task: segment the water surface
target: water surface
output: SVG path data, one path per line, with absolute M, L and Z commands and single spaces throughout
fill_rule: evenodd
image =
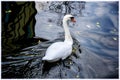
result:
M 3 55 L 4 59 L 2 63 L 2 74 L 4 78 L 118 78 L 118 2 L 80 2 L 76 1 L 74 2 L 36 2 L 36 8 L 38 12 L 35 17 L 36 19 L 35 32 L 35 36 L 50 40 L 45 42 L 41 42 L 37 45 L 28 47 L 21 50 L 20 52 L 14 53 L 10 55 Z M 44 55 L 46 50 L 48 46 L 55 42 L 64 40 L 64 33 L 62 25 L 62 21 L 63 17 L 66 14 L 70 14 L 74 15 L 77 22 L 73 24 L 74 23 L 69 23 L 70 27 L 70 31 L 73 38 L 74 39 L 73 52 L 70 56 L 61 63 L 63 61 L 59 61 L 54 63 L 45 63 L 41 60 Z M 11 76 L 8 75 L 13 75 Z

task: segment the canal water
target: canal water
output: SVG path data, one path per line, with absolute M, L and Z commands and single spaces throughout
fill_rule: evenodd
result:
M 3 59 L 2 66 L 2 77 L 5 78 L 69 78 L 78 78 L 76 79 L 83 78 L 118 78 L 119 65 L 118 64 L 119 55 L 118 52 L 118 26 L 119 28 L 118 23 L 119 22 L 118 15 L 118 9 L 119 5 L 117 1 L 111 2 L 93 2 L 75 1 L 67 2 L 63 1 L 59 2 L 55 2 L 51 1 L 53 2 L 35 2 L 36 4 L 35 8 L 36 6 L 37 13 L 35 17 L 36 21 L 35 28 L 35 37 L 38 37 L 43 38 L 48 40 L 49 41 L 41 42 L 39 41 L 37 45 L 26 47 L 22 49 L 18 52 L 16 52 L 12 54 L 8 54 L 2 55 Z M 48 46 L 55 42 L 64 40 L 64 31 L 62 25 L 62 20 L 65 14 L 71 14 L 75 16 L 76 22 L 77 23 L 69 23 L 69 27 L 72 37 L 74 40 L 73 49 L 72 53 L 68 58 L 63 61 L 59 61 L 54 63 L 50 63 L 44 62 L 41 60 L 44 55 L 46 50 Z

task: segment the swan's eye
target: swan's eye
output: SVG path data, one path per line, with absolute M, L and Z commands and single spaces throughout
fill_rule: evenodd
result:
M 72 19 L 75 17 L 70 17 Z
M 74 17 L 70 17 L 72 22 L 76 22 L 76 19 L 75 21 Z

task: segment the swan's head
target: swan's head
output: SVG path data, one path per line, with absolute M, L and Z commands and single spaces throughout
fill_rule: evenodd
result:
M 64 16 L 63 21 L 68 21 L 75 22 L 77 21 L 73 18 L 75 17 L 69 14 L 68 14 Z

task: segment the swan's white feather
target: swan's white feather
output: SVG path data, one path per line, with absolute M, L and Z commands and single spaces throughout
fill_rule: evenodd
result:
M 64 59 L 70 55 L 72 51 L 72 45 L 68 43 L 64 42 L 57 42 L 55 43 L 54 43 L 50 46 L 48 48 L 46 52 L 46 54 L 43 58 L 42 60 L 46 60 L 50 62 L 52 62 L 56 61 L 60 59 Z

